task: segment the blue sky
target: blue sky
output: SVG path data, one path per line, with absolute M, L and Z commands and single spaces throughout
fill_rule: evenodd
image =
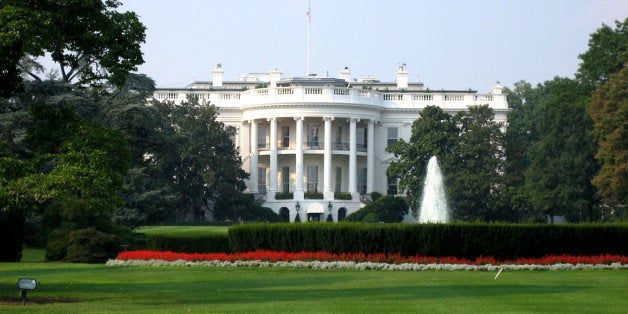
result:
M 354 78 L 362 76 L 378 76 L 384 81 L 394 81 L 397 67 L 405 62 L 412 81 L 420 81 L 431 89 L 472 89 L 487 93 L 497 80 L 509 87 L 521 79 L 536 84 L 557 76 L 572 77 L 579 64 L 578 55 L 586 51 L 589 38 L 603 23 L 614 26 L 614 20 L 622 20 L 628 16 L 628 0 L 563 0 L 491 1 L 347 0 L 311 0 L 311 43 L 310 72 L 337 77 L 339 71 L 348 65 Z M 266 72 L 275 69 L 282 71 L 284 77 L 305 76 L 307 65 L 307 0 L 267 0 L 263 1 L 225 0 L 124 0 L 122 9 L 136 12 L 147 29 L 147 38 L 143 48 L 145 63 L 137 70 L 153 78 L 159 87 L 182 87 L 196 80 L 211 80 L 211 69 L 220 62 L 225 72 L 225 80 L 236 80 L 241 73 Z

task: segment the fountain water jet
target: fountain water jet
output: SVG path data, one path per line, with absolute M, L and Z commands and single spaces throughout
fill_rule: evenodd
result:
M 448 223 L 450 219 L 449 209 L 446 197 L 442 173 L 441 173 L 436 156 L 432 156 L 429 161 L 427 167 L 427 173 L 425 178 L 422 198 L 418 220 L 419 223 Z

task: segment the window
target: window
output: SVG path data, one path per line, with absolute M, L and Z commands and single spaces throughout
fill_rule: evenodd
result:
M 335 184 L 335 192 L 338 193 L 342 192 L 342 169 L 341 167 L 337 167 L 336 169 Z
M 284 193 L 289 193 L 290 183 L 290 178 L 289 167 L 282 167 L 281 180 L 282 180 L 281 185 L 283 194 Z
M 366 194 L 366 182 L 367 172 L 367 168 L 358 168 L 357 177 L 357 188 L 359 192 L 362 196 Z
M 318 133 L 318 125 L 308 125 L 307 128 L 307 147 L 310 148 L 318 148 L 319 146 Z
M 367 129 L 363 127 L 358 127 L 356 130 L 356 139 L 357 149 L 363 151 L 365 150 L 367 143 L 367 137 L 366 135 Z
M 225 132 L 228 134 L 229 138 L 232 142 L 235 146 L 236 144 L 236 135 L 237 131 L 235 127 L 231 126 L 226 126 L 225 128 Z
M 259 127 L 258 130 L 258 148 L 266 148 L 267 146 L 266 140 L 267 136 L 267 127 Z
M 264 167 L 258 167 L 258 189 L 259 193 L 265 194 L 266 192 L 266 168 Z
M 290 145 L 290 127 L 288 126 L 283 126 L 282 129 L 282 136 L 281 147 L 284 148 L 288 148 Z
M 318 181 L 318 166 L 307 166 L 307 192 L 312 193 L 317 193 Z
M 342 146 L 342 127 L 337 127 L 336 132 L 335 139 L 335 143 L 334 148 L 337 149 L 343 149 Z
M 387 177 L 387 195 L 397 195 L 398 193 L 398 181 L 396 177 Z
M 398 128 L 396 127 L 388 127 L 387 130 L 387 144 L 388 146 L 393 145 L 398 142 Z

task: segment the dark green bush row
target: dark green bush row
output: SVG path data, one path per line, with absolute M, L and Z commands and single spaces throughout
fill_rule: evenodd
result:
M 343 192 L 335 192 L 334 195 L 334 199 L 337 200 L 350 200 L 352 199 L 352 195 L 351 193 Z
M 304 196 L 305 199 L 323 199 L 323 193 L 313 192 L 306 192 Z
M 202 253 L 223 252 L 227 253 L 231 251 L 227 234 L 223 233 L 213 232 L 171 232 L 173 233 L 153 234 L 146 235 L 146 244 L 148 250 L 181 252 L 190 253 Z
M 406 256 L 453 256 L 472 259 L 482 256 L 492 256 L 499 259 L 511 259 L 521 257 L 538 257 L 563 254 L 580 255 L 617 254 L 628 255 L 628 225 L 526 225 L 504 224 L 370 224 L 348 223 L 331 224 L 309 223 L 307 224 L 257 224 L 232 226 L 229 230 L 229 241 L 233 251 L 253 251 L 262 249 L 292 252 L 305 251 L 324 251 L 336 253 L 348 252 L 379 253 L 399 253 Z

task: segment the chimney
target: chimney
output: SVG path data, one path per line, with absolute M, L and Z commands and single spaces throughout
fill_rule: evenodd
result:
M 224 72 L 220 63 L 218 63 L 215 68 L 211 71 L 212 73 L 212 86 L 215 87 L 222 87 L 223 79 L 223 74 Z
M 492 94 L 495 95 L 501 95 L 503 91 L 503 86 L 501 86 L 499 81 L 493 86 L 492 90 Z
M 351 73 L 348 67 L 346 67 L 341 71 L 339 73 L 339 77 L 340 79 L 344 79 L 346 82 L 350 82 L 351 78 Z
M 409 72 L 406 71 L 406 65 L 404 62 L 399 68 L 397 72 L 396 71 L 397 77 L 397 88 L 399 89 L 403 89 L 408 88 L 408 84 Z
M 274 71 L 270 71 L 269 74 L 269 87 L 276 87 L 277 82 L 281 79 L 282 72 L 275 69 Z

